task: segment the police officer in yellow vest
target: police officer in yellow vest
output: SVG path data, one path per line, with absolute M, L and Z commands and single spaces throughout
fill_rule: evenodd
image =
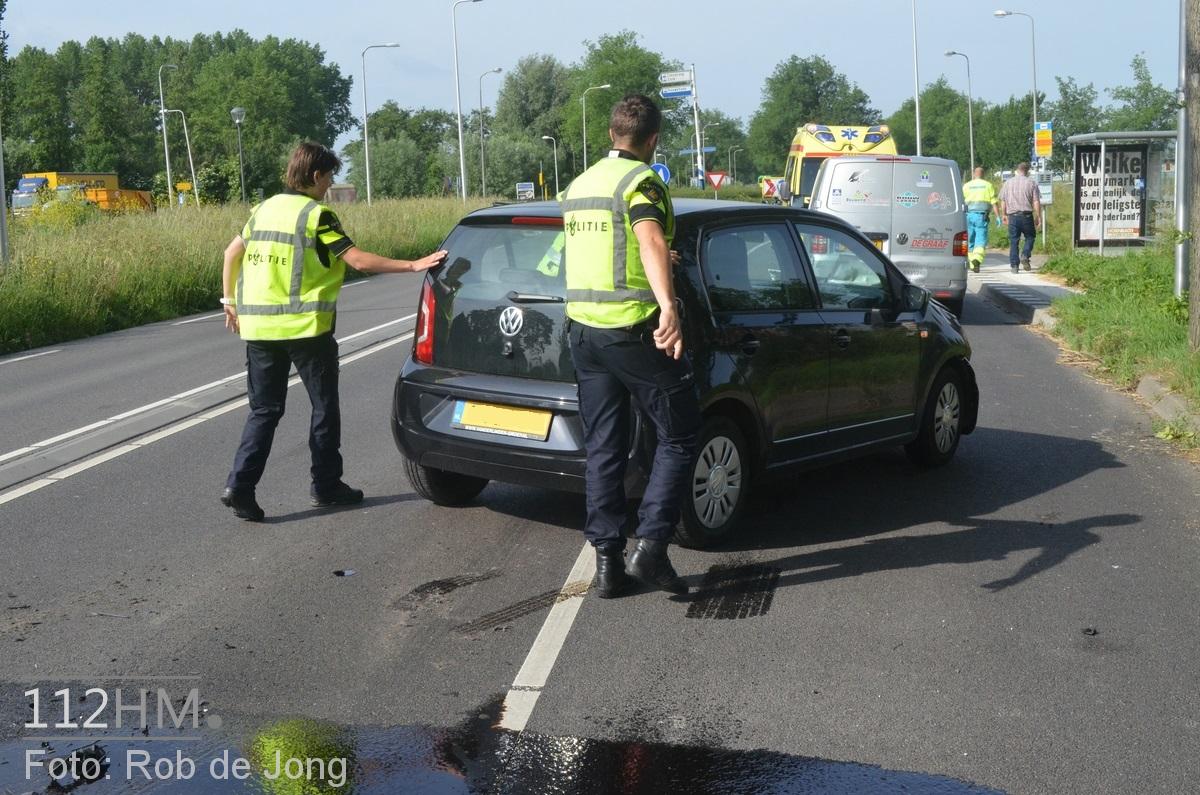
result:
M 584 534 L 597 551 L 597 591 L 603 599 L 621 594 L 633 584 L 625 571 L 623 526 L 627 515 L 623 479 L 629 453 L 631 400 L 653 425 L 658 445 L 638 517 L 637 545 L 629 560 L 629 574 L 647 584 L 681 594 L 688 591 L 668 560 L 667 548 L 679 515 L 699 423 L 699 410 L 691 365 L 686 356 L 672 281 L 669 247 L 674 230 L 674 216 L 667 187 L 649 166 L 659 137 L 661 111 L 644 95 L 629 95 L 612 109 L 609 134 L 614 146 L 607 156 L 578 176 L 560 196 L 564 216 L 566 292 L 570 348 L 577 377 L 581 420 L 585 434 L 587 510 Z
M 318 507 L 358 503 L 364 494 L 342 482 L 337 342 L 333 337 L 337 300 L 347 264 L 359 271 L 374 273 L 422 271 L 442 263 L 447 253 L 441 250 L 416 261 L 394 260 L 358 249 L 344 232 L 333 210 L 321 203 L 342 163 L 335 154 L 322 145 L 306 141 L 296 148 L 286 169 L 286 190 L 255 207 L 241 234 L 233 239 L 224 253 L 223 298 L 226 328 L 239 333 L 246 342 L 249 415 L 221 501 L 240 518 L 260 522 L 265 514 L 256 501 L 255 490 L 265 468 L 276 426 L 284 413 L 290 365 L 294 364 L 313 404 L 309 442 L 311 454 L 312 504 Z
M 985 255 L 988 239 L 988 230 L 989 212 L 994 210 L 999 218 L 999 209 L 997 195 L 992 183 L 983 178 L 984 171 L 983 167 L 976 167 L 973 172 L 973 179 L 963 185 L 963 195 L 966 208 L 966 215 L 968 238 L 968 258 L 973 272 L 978 272 Z

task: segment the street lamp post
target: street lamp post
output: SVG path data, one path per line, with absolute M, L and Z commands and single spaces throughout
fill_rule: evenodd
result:
M 700 142 L 700 150 L 703 152 L 707 129 L 712 126 L 717 126 L 722 123 L 719 121 L 712 121 L 704 124 L 701 131 Z
M 966 54 L 952 50 L 948 50 L 945 54 L 948 57 L 959 56 L 965 59 L 967 67 L 967 84 L 968 106 L 969 136 L 970 158 L 970 166 L 972 170 L 975 166 L 974 142 L 973 127 L 973 105 L 971 85 L 970 60 Z
M 743 151 L 745 147 L 732 147 L 729 152 L 729 157 L 728 158 L 730 162 L 729 169 L 732 181 L 736 183 L 736 155 L 739 151 Z
M 465 158 L 461 104 L 456 19 L 456 8 L 463 3 L 478 3 L 482 0 L 456 0 L 452 5 L 452 28 L 454 63 L 454 70 L 457 122 L 458 142 L 460 166 L 460 191 L 461 199 L 465 202 L 467 194 Z
M 582 114 L 583 142 L 583 147 L 584 169 L 586 170 L 589 165 L 587 154 L 587 141 L 588 133 L 586 119 L 586 96 L 589 91 L 611 88 L 611 84 L 602 84 L 604 85 L 593 86 L 586 88 L 581 96 Z
M 185 137 L 185 142 L 188 154 L 189 169 L 191 173 L 193 196 L 197 207 L 200 207 L 199 186 L 196 177 L 189 134 L 186 120 L 186 116 L 182 110 L 178 109 L 166 109 L 164 113 L 179 113 L 181 116 Z
M 556 140 L 553 136 L 543 135 L 541 139 L 551 141 L 553 145 L 555 172 L 555 191 L 556 197 L 559 193 L 559 174 L 557 148 L 557 144 Z
M 398 43 L 390 42 L 381 44 L 370 45 L 364 48 L 361 53 L 363 78 L 362 85 L 363 109 L 363 128 L 364 162 L 366 178 L 366 190 L 368 207 L 372 200 L 369 152 L 368 118 L 369 112 L 367 98 L 367 85 L 365 56 L 368 50 L 376 48 L 396 48 L 400 46 Z
M 481 195 L 486 196 L 485 144 L 484 141 L 484 108 L 482 96 L 482 79 L 489 74 L 498 74 L 502 72 L 502 68 L 497 67 L 487 71 L 480 75 L 479 80 L 479 104 L 480 126 L 480 145 L 481 149 L 480 153 L 481 167 Z
M 232 119 L 237 129 L 238 150 L 239 160 L 239 181 L 241 192 L 241 199 L 244 204 L 246 201 L 246 193 L 244 181 L 244 159 L 243 154 L 241 126 L 245 116 L 245 108 L 235 107 L 230 110 Z
M 1042 171 L 1040 160 L 1036 154 L 1036 134 L 1038 117 L 1037 110 L 1036 57 L 1036 43 L 1035 24 L 1033 16 L 1024 12 L 999 9 L 994 12 L 994 16 L 998 18 L 1014 15 L 1024 16 L 1030 20 L 1031 30 L 1032 84 L 1033 89 L 1032 100 L 1032 118 L 1031 133 L 1034 137 L 1034 150 L 1030 159 L 1036 164 L 1037 173 Z M 1041 222 L 1043 249 L 1047 247 L 1045 207 L 1043 205 L 1041 215 Z
M 1032 120 L 1033 124 L 1030 130 L 1036 130 L 1037 118 L 1037 96 L 1036 73 L 1036 42 L 1034 18 L 1029 14 L 1022 12 L 1005 10 L 1001 9 L 994 12 L 995 17 L 1000 18 L 1013 15 L 1018 15 L 1023 16 L 1029 19 L 1031 24 L 1031 45 L 1032 67 L 1033 71 L 1032 78 L 1033 91 L 1032 112 Z
M 158 70 L 158 80 L 160 92 L 160 124 L 162 132 L 167 185 L 168 191 L 168 206 L 174 206 L 174 199 L 169 150 L 162 73 L 163 68 L 178 69 L 176 64 L 161 64 Z
M 912 41 L 914 76 L 914 93 L 916 140 L 916 155 L 920 157 L 922 153 L 921 142 L 920 89 L 918 66 L 917 14 L 916 0 L 912 0 Z

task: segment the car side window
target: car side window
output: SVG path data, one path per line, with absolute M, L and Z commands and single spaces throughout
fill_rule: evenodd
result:
M 784 224 L 759 224 L 718 229 L 711 232 L 705 237 L 702 250 L 702 261 L 705 285 L 714 311 L 767 311 L 813 309 L 815 305 L 812 292 L 801 274 L 792 240 Z
M 813 269 L 817 287 L 824 309 L 860 309 L 883 308 L 893 304 L 886 267 L 868 246 L 846 232 L 832 228 L 797 223 L 797 231 Z

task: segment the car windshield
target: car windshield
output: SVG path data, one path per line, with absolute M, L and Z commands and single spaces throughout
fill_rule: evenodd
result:
M 32 207 L 34 205 L 35 195 L 31 193 L 27 194 L 22 194 L 14 195 L 12 199 L 12 205 L 14 209 L 19 209 Z
M 538 224 L 459 225 L 444 245 L 448 252 L 447 265 L 438 271 L 436 279 L 461 299 L 476 301 L 501 301 L 511 292 L 558 298 L 565 298 L 565 278 L 562 265 L 563 232 L 560 224 L 552 224 L 553 219 L 538 219 Z

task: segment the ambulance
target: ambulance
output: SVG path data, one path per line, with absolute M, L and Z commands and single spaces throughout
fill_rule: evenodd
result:
M 809 123 L 798 128 L 790 147 L 784 175 L 791 194 L 791 204 L 808 207 L 818 168 L 827 158 L 849 155 L 896 155 L 897 150 L 889 129 L 886 125 L 852 126 Z

